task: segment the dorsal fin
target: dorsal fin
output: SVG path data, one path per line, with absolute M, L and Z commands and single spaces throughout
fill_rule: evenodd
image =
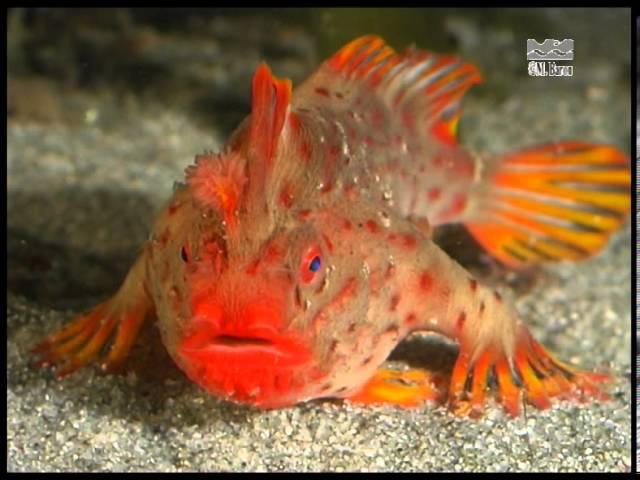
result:
M 264 165 L 268 168 L 272 166 L 274 154 L 284 125 L 290 103 L 292 87 L 290 79 L 279 79 L 273 76 L 268 66 L 263 62 L 254 73 L 252 88 L 252 107 L 250 125 L 250 134 L 249 138 L 251 150 Z
M 432 134 L 447 144 L 455 143 L 456 132 L 460 110 L 461 98 L 470 86 L 482 82 L 482 76 L 474 65 L 462 62 L 459 58 L 449 55 L 441 55 L 409 48 L 401 54 L 397 54 L 379 37 L 370 35 L 358 38 L 345 46 L 326 62 L 329 68 L 346 79 L 360 83 L 373 90 L 391 110 L 406 113 L 408 118 L 407 122 L 419 126 L 426 126 Z

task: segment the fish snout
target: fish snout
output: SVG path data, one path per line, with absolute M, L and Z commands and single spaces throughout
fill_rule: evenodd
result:
M 288 366 L 306 361 L 310 356 L 310 351 L 303 341 L 281 327 L 284 323 L 279 311 L 267 305 L 259 304 L 248 305 L 237 313 L 226 311 L 214 303 L 206 303 L 195 309 L 193 318 L 181 343 L 180 349 L 183 355 L 193 360 L 212 362 L 240 361 L 246 365 L 254 364 Z

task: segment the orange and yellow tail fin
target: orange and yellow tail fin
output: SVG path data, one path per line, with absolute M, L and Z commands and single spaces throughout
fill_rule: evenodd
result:
M 488 174 L 489 188 L 478 210 L 478 215 L 465 224 L 473 236 L 490 254 L 511 267 L 523 267 L 534 264 L 564 260 L 577 260 L 593 256 L 605 246 L 610 235 L 622 226 L 630 209 L 631 179 L 629 156 L 611 146 L 580 142 L 563 142 L 544 145 L 502 156 L 497 160 L 496 169 Z

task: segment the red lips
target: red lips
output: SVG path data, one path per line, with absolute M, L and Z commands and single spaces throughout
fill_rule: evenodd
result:
M 273 327 L 266 325 L 240 326 L 234 330 L 226 329 L 220 330 L 212 327 L 211 323 L 206 321 L 201 321 L 193 323 L 190 328 L 191 334 L 185 337 L 180 346 L 180 353 L 192 361 L 215 363 L 221 368 L 233 364 L 236 369 L 240 366 L 250 367 L 254 365 L 275 368 L 290 367 L 306 362 L 310 357 L 310 352 L 302 342 L 279 332 Z
M 225 309 L 211 299 L 194 306 L 193 310 L 194 318 L 189 324 L 178 347 L 179 363 L 190 378 L 211 393 L 233 400 L 268 408 L 290 403 L 295 394 L 304 384 L 304 372 L 313 355 L 304 340 L 295 333 L 284 329 L 280 309 L 266 301 L 238 306 L 233 310 Z

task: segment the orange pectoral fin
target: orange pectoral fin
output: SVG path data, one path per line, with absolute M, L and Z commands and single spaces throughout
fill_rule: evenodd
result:
M 37 356 L 35 364 L 42 367 L 47 366 L 55 366 L 57 378 L 61 378 L 97 360 L 102 371 L 110 372 L 118 369 L 126 358 L 148 313 L 153 312 L 154 306 L 146 292 L 144 277 L 145 273 L 145 256 L 143 253 L 138 259 L 129 272 L 121 288 L 114 296 L 75 318 L 58 330 L 49 335 L 31 351 Z M 101 353 L 107 345 L 112 345 L 107 355 Z
M 109 344 L 111 338 L 115 333 L 115 338 L 108 353 L 101 361 L 99 366 L 102 371 L 111 372 L 118 369 L 128 354 L 134 342 L 143 323 L 147 310 L 147 306 L 140 306 L 122 313 L 114 304 L 112 299 L 100 304 L 87 313 L 80 315 L 59 330 L 51 334 L 31 351 L 38 357 L 34 365 L 42 367 L 51 366 L 56 367 L 56 377 L 62 378 L 87 365 L 99 357 L 104 347 Z
M 499 400 L 506 412 L 513 416 L 520 416 L 520 404 L 524 401 L 540 409 L 551 408 L 553 398 L 581 402 L 591 398 L 603 401 L 609 398 L 598 385 L 612 380 L 608 375 L 582 371 L 557 360 L 538 343 L 524 327 L 518 335 L 514 356 L 510 359 L 502 353 L 488 349 L 480 353 L 474 361 L 470 363 L 468 350 L 463 344 L 452 374 L 449 392 L 449 404 L 454 413 L 461 415 L 479 416 L 483 412 L 485 391 L 488 387 L 489 370 L 492 370 L 496 381 Z M 466 388 L 469 383 L 471 388 Z
M 564 260 L 577 260 L 593 256 L 605 246 L 611 234 L 618 230 L 625 220 L 630 208 L 630 163 L 628 157 L 614 147 L 580 142 L 565 142 L 537 147 L 502 157 L 495 173 L 488 179 L 490 186 L 476 217 L 465 223 L 474 238 L 491 254 L 506 264 L 515 267 L 522 267 L 532 264 Z

